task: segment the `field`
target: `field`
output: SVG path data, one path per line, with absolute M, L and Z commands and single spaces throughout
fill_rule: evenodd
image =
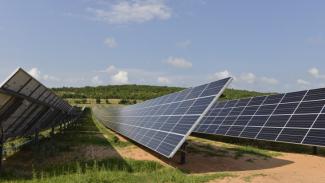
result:
M 1 182 L 33 183 L 38 182 L 52 183 L 57 182 L 143 182 L 206 182 L 210 183 L 219 182 L 237 182 L 241 183 L 252 182 L 325 182 L 323 171 L 325 167 L 325 149 L 319 149 L 319 155 L 312 155 L 312 148 L 305 146 L 249 140 L 209 135 L 194 134 L 188 139 L 189 145 L 187 151 L 187 163 L 183 165 L 179 164 L 180 157 L 178 153 L 173 159 L 166 159 L 137 144 L 126 139 L 103 126 L 92 114 L 91 108 L 96 105 L 105 105 L 120 104 L 122 99 L 128 103 L 140 102 L 146 99 L 155 97 L 163 93 L 149 92 L 148 96 L 142 94 L 147 87 L 133 85 L 114 89 L 125 91 L 120 94 L 121 99 L 114 99 L 114 96 L 106 95 L 113 98 L 97 98 L 96 88 L 87 88 L 85 93 L 76 92 L 75 88 L 56 89 L 62 95 L 69 96 L 68 101 L 74 105 L 89 107 L 76 125 L 70 126 L 61 133 L 59 131 L 51 138 L 48 131 L 41 134 L 43 137 L 39 145 L 29 144 L 18 150 L 8 152 L 1 175 Z M 265 95 L 265 93 L 229 89 L 222 95 L 221 100 L 229 100 L 254 96 Z M 31 140 L 27 138 L 15 140 L 6 144 L 6 148 Z M 123 98 L 124 92 L 129 92 L 135 90 L 137 98 Z M 182 88 L 164 88 L 163 95 Z M 152 87 L 151 90 L 161 89 L 161 87 Z
M 93 117 L 89 108 L 78 124 L 71 126 L 62 133 L 56 133 L 54 138 L 42 138 L 40 146 L 28 145 L 20 151 L 6 159 L 0 182 L 22 182 L 26 183 L 41 182 L 164 182 L 288 182 L 325 182 L 325 177 L 322 171 L 325 167 L 325 157 L 300 153 L 312 153 L 311 149 L 294 146 L 289 149 L 290 153 L 271 150 L 266 149 L 285 149 L 285 145 L 275 146 L 271 144 L 260 144 L 237 141 L 215 137 L 207 137 L 201 138 L 197 136 L 190 137 L 187 158 L 188 162 L 184 165 L 179 165 L 179 154 L 173 160 L 167 160 L 129 141 L 107 129 Z

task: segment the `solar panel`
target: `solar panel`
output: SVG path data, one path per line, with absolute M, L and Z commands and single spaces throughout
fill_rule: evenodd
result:
M 255 97 L 236 100 L 216 102 L 193 132 L 199 133 L 222 135 L 227 136 L 254 139 L 272 141 L 319 146 L 325 146 L 325 88 L 316 89 L 266 96 Z
M 106 126 L 119 133 L 127 137 L 152 150 L 169 158 L 172 157 L 184 142 L 186 138 L 192 131 L 207 111 L 223 92 L 232 79 L 230 77 L 225 79 L 214 82 L 167 95 L 138 104 L 126 107 L 104 108 L 95 107 L 94 113 L 99 120 L 103 122 Z
M 61 99 L 50 90 L 22 69 L 18 68 L 0 87 L 0 117 L 1 131 L 3 131 L 5 139 L 13 137 L 28 135 L 35 133 L 37 131 L 43 130 L 52 127 L 47 124 L 57 124 L 49 120 L 57 120 L 52 116 L 64 116 L 62 115 L 70 116 L 75 115 L 76 110 L 66 102 Z

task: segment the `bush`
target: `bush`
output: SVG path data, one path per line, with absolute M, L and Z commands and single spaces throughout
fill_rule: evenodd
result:
M 113 137 L 113 142 L 116 143 L 120 142 L 119 141 L 119 138 L 116 136 Z
M 121 99 L 119 102 L 119 104 L 127 105 L 131 103 L 130 102 L 128 99 Z

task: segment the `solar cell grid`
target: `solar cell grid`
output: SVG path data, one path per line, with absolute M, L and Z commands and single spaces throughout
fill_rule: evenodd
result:
M 172 157 L 183 143 L 185 139 L 190 133 L 203 116 L 213 104 L 230 82 L 232 78 L 228 78 L 185 90 L 143 102 L 139 104 L 121 108 L 106 109 L 104 108 L 96 108 L 94 111 L 97 118 L 103 122 L 106 126 L 119 133 L 167 157 Z
M 325 89 L 323 88 L 310 90 L 294 92 L 283 94 L 278 94 L 267 96 L 255 97 L 243 99 L 219 102 L 215 103 L 205 116 L 201 123 L 195 128 L 194 132 L 229 136 L 236 137 L 255 139 L 293 143 L 311 145 L 325 146 Z
M 18 68 L 0 87 L 0 122 L 5 138 L 20 136 L 24 136 L 28 133 L 32 133 L 34 128 L 45 126 L 50 127 L 44 124 L 53 123 L 46 117 L 55 114 L 59 116 L 62 114 L 70 114 L 74 108 L 68 104 L 57 96 L 50 90 L 43 85 L 22 69 Z

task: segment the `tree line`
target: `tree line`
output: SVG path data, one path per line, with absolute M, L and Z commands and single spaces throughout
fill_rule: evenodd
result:
M 84 87 L 73 87 L 53 88 L 53 91 L 57 93 L 60 97 L 64 98 L 79 99 L 93 98 L 96 99 L 100 98 L 101 99 L 121 99 L 142 100 L 146 100 L 154 98 L 171 93 L 179 91 L 184 89 L 184 88 L 177 87 L 157 86 L 141 85 L 110 85 L 106 86 L 90 87 L 91 86 Z
M 140 85 L 110 85 L 106 86 L 90 87 L 91 86 L 83 87 L 74 87 L 52 88 L 59 96 L 63 98 L 78 99 L 83 99 L 92 98 L 98 101 L 101 99 L 121 99 L 121 104 L 127 104 L 136 103 L 136 100 L 146 100 L 154 98 L 175 92 L 183 90 L 185 88 L 177 87 L 158 86 Z M 251 91 L 232 89 L 226 89 L 220 98 L 222 100 L 231 100 L 235 99 L 251 97 L 256 96 L 267 95 L 271 93 L 263 93 Z

